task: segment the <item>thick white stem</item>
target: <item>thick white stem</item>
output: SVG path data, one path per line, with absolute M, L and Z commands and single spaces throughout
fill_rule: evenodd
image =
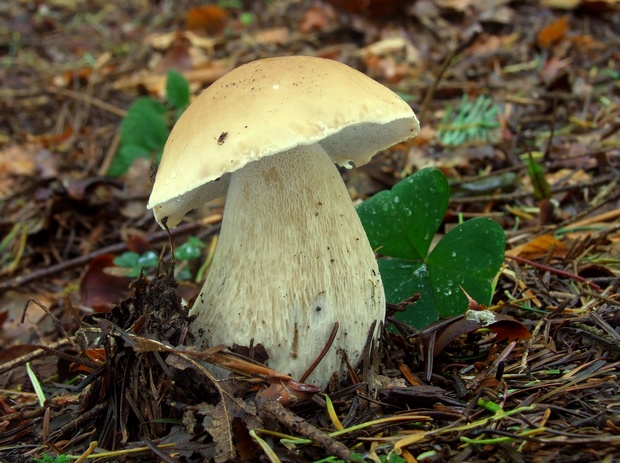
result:
M 197 316 L 194 327 L 203 347 L 225 344 L 249 345 L 251 339 L 265 347 L 270 357 L 268 366 L 299 379 L 324 346 L 336 321 L 340 326 L 335 343 L 308 381 L 325 386 L 333 372 L 343 373 L 342 351 L 346 352 L 352 364 L 359 362 L 371 324 L 376 320 L 383 320 L 385 313 L 384 293 L 374 254 L 339 173 L 326 152 L 318 145 L 302 146 L 249 164 L 232 174 L 219 241 L 206 282 L 192 309 Z

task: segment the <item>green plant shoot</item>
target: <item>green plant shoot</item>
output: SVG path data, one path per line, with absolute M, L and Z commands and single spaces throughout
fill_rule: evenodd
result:
M 528 174 L 533 185 L 535 198 L 538 200 L 549 199 L 551 198 L 551 188 L 545 177 L 543 169 L 536 161 L 530 153 L 527 162 Z

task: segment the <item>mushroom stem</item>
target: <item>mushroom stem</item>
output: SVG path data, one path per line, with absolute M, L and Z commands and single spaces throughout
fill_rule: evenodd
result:
M 318 144 L 302 146 L 250 163 L 232 174 L 219 241 L 206 282 L 192 309 L 195 316 L 194 331 L 203 347 L 219 345 L 262 343 L 269 355 L 268 366 L 298 379 L 325 345 L 335 321 L 341 325 L 333 345 L 308 381 L 325 387 L 334 371 L 343 374 L 342 351 L 346 352 L 351 363 L 356 364 L 360 359 L 369 330 L 374 320 L 383 320 L 385 313 L 384 293 L 375 257 L 339 172 L 324 149 Z

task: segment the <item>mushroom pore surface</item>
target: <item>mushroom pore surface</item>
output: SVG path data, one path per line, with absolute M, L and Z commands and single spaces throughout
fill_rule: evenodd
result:
M 220 344 L 249 345 L 251 339 L 265 347 L 269 355 L 268 366 L 299 379 L 326 344 L 335 322 L 339 322 L 339 331 L 328 353 L 307 381 L 325 386 L 333 372 L 343 373 L 342 354 L 344 350 L 353 366 L 359 362 L 371 325 L 375 320 L 382 321 L 385 315 L 384 293 L 374 255 L 340 174 L 325 150 L 318 143 L 292 149 L 248 164 L 231 175 L 220 237 L 206 282 L 192 309 L 196 317 L 193 330 L 203 348 Z

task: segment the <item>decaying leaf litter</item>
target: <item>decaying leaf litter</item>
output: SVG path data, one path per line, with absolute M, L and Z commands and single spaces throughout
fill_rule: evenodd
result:
M 144 461 L 258 460 L 315 461 L 333 455 L 405 461 L 609 461 L 619 458 L 618 214 L 619 40 L 617 1 L 600 2 L 510 2 L 416 1 L 398 15 L 382 17 L 374 10 L 364 16 L 329 5 L 316 2 L 251 2 L 230 7 L 197 8 L 196 4 L 23 4 L 2 6 L 2 134 L 0 155 L 2 319 L 0 455 L 6 462 L 65 455 Z M 194 94 L 230 69 L 257 58 L 306 53 L 336 59 L 361 70 L 405 96 L 421 119 L 421 136 L 378 156 L 370 165 L 342 173 L 355 201 L 395 185 L 399 179 L 429 164 L 440 168 L 451 181 L 452 197 L 440 233 L 446 233 L 463 217 L 493 217 L 507 235 L 506 259 L 493 296 L 494 311 L 514 318 L 501 332 L 467 329 L 457 320 L 416 331 L 397 321 L 398 330 L 384 332 L 380 358 L 368 359 L 358 374 L 328 390 L 329 396 L 315 395 L 281 377 L 291 396 L 290 414 L 254 398 L 266 372 L 252 369 L 254 380 L 214 384 L 197 360 L 208 358 L 248 371 L 249 365 L 220 352 L 197 353 L 191 347 L 186 309 L 177 294 L 191 300 L 200 285 L 174 279 L 168 254 L 161 263 L 156 277 L 135 279 L 94 271 L 96 259 L 128 250 L 159 252 L 168 240 L 144 209 L 150 189 L 151 162 L 137 162 L 124 177 L 105 175 L 119 145 L 119 121 L 140 94 L 164 100 L 166 71 L 172 67 L 187 78 Z M 217 233 L 222 208 L 215 206 L 172 234 L 177 247 L 191 234 L 208 243 Z M 527 173 L 530 157 L 539 164 L 552 195 L 539 197 L 541 178 Z M 511 342 L 520 327 L 525 326 L 532 337 Z M 260 345 L 240 353 L 261 359 Z M 390 317 L 415 301 L 389 307 Z M 40 383 L 46 402 L 40 404 L 34 387 Z M 286 446 L 274 431 L 291 436 Z M 368 376 L 370 367 L 379 368 L 380 376 Z

